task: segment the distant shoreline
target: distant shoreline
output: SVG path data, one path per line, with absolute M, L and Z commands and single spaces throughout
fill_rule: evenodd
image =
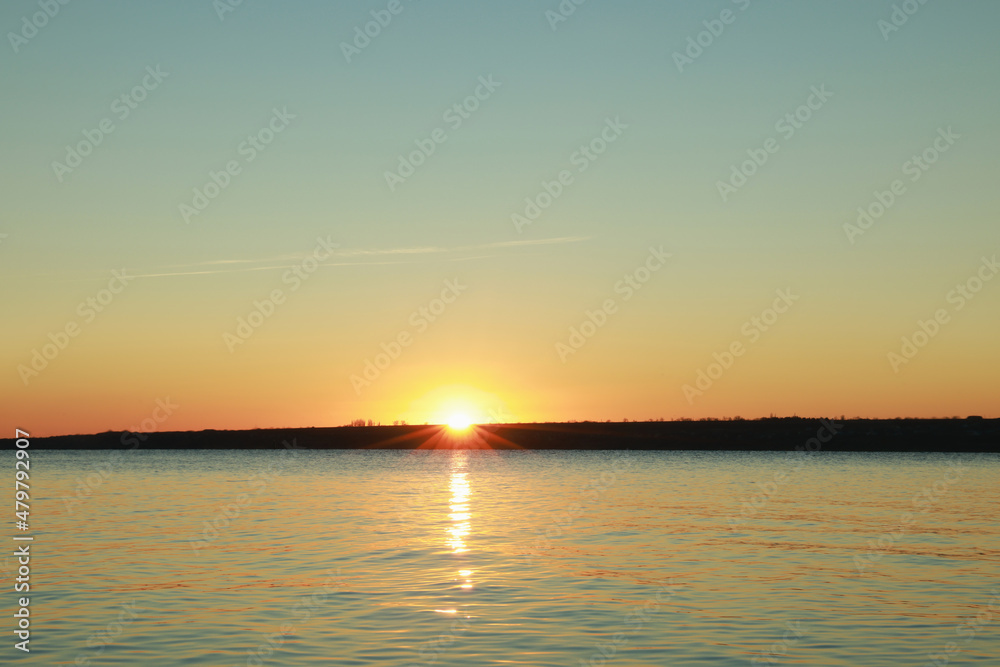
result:
M 235 431 L 216 430 L 138 433 L 120 432 L 31 438 L 33 450 L 101 450 L 124 449 L 203 450 L 283 449 L 285 441 L 305 449 L 413 449 L 417 448 L 563 450 L 628 450 L 785 451 L 800 448 L 813 451 L 928 452 L 1000 452 L 1000 419 L 871 419 L 832 420 L 804 418 L 768 418 L 756 420 L 537 423 L 480 425 L 458 433 L 439 425 L 400 425 L 262 429 Z M 14 449 L 14 439 L 0 440 L 2 449 Z

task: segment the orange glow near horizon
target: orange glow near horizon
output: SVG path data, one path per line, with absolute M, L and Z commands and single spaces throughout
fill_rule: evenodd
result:
M 123 431 L 146 432 L 326 427 L 342 426 L 362 417 L 387 426 L 397 420 L 410 424 L 442 425 L 442 435 L 454 440 L 469 439 L 470 443 L 437 443 L 439 447 L 483 448 L 476 425 L 507 423 L 644 420 L 741 416 L 750 420 L 769 416 L 895 418 L 999 417 L 990 392 L 983 389 L 989 381 L 988 365 L 948 367 L 947 372 L 968 378 L 967 384 L 950 382 L 942 370 L 930 386 L 912 381 L 908 370 L 903 388 L 893 389 L 898 380 L 891 373 L 859 384 L 848 371 L 818 366 L 791 369 L 763 352 L 744 358 L 690 406 L 679 389 L 694 376 L 682 368 L 672 369 L 669 378 L 637 378 L 626 385 L 612 382 L 594 384 L 582 381 L 591 368 L 569 367 L 570 378 L 542 380 L 541 385 L 554 384 L 554 388 L 520 387 L 485 370 L 481 384 L 473 381 L 474 370 L 466 370 L 461 378 L 448 377 L 438 386 L 429 381 L 386 384 L 382 393 L 355 399 L 349 385 L 344 395 L 318 380 L 280 389 L 278 384 L 252 382 L 249 375 L 216 379 L 203 385 L 190 378 L 160 385 L 149 381 L 131 385 L 118 373 L 106 381 L 59 387 L 47 383 L 58 378 L 59 368 L 25 392 L 0 392 L 9 433 L 16 426 L 38 437 Z M 955 386 L 946 396 L 939 395 L 939 386 Z

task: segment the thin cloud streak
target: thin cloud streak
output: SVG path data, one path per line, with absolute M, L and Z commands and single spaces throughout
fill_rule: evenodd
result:
M 508 241 L 449 248 L 427 246 L 404 248 L 374 249 L 350 249 L 333 252 L 334 257 L 368 257 L 406 255 L 441 254 L 513 247 L 576 243 L 592 239 L 592 236 L 580 237 L 559 237 L 544 239 Z M 267 270 L 289 269 L 293 265 L 273 265 L 269 266 L 231 269 L 135 274 L 140 278 L 197 275 L 209 275 Z M 187 265 L 171 265 L 165 268 L 192 266 L 205 266 L 263 262 L 272 262 L 278 260 L 295 260 L 303 258 L 308 255 L 286 256 L 259 259 L 238 259 L 216 260 Z M 416 260 L 411 261 L 359 262 L 324 262 L 323 266 L 373 266 L 412 263 Z M 454 258 L 450 261 L 464 261 L 495 256 L 496 255 L 478 255 L 474 257 Z

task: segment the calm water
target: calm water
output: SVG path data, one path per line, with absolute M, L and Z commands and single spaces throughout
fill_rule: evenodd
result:
M 699 665 L 927 665 L 931 653 L 958 665 L 1000 665 L 1000 457 L 974 455 L 877 455 L 822 453 L 797 459 L 780 453 L 570 452 L 185 452 L 133 451 L 107 470 L 108 453 L 32 451 L 32 654 L 14 651 L 9 610 L 0 662 L 48 665 L 590 665 L 644 666 Z M 74 503 L 65 501 L 88 476 L 93 486 Z M 12 581 L 14 562 L 8 558 L 4 581 Z

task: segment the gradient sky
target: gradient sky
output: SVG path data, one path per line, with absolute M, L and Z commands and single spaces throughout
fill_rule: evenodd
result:
M 460 410 L 477 420 L 635 419 L 722 416 L 998 416 L 1000 280 L 986 282 L 971 301 L 948 294 L 1000 251 L 997 199 L 1000 89 L 999 4 L 990 0 L 928 3 L 889 33 L 893 2 L 586 2 L 554 29 L 545 15 L 560 3 L 402 0 L 400 13 L 348 63 L 341 46 L 390 2 L 246 1 L 221 18 L 212 2 L 70 2 L 27 40 L 12 38 L 39 9 L 37 2 L 12 0 L 0 6 L 2 105 L 0 304 L 4 317 L 0 395 L 3 427 L 43 435 L 154 427 L 163 430 L 339 425 L 356 418 L 437 422 Z M 276 288 L 286 299 L 251 337 L 231 351 L 223 336 Z M 185 222 L 178 208 L 233 159 L 242 169 L 203 212 Z M 384 174 L 440 127 L 448 138 L 393 192 Z M 519 233 L 511 219 L 565 169 L 574 179 L 548 209 Z M 779 149 L 724 202 L 716 185 L 771 137 Z M 617 309 L 586 343 L 563 362 L 556 347 L 608 298 Z M 350 379 L 403 331 L 414 339 L 370 385 L 356 391 Z M 850 243 L 845 228 L 898 178 L 905 189 L 879 220 Z M 948 320 L 916 355 L 894 369 L 888 356 L 941 308 Z M 115 127 L 61 182 L 52 167 L 104 119 Z M 283 276 L 312 252 L 320 237 L 340 246 L 296 291 Z M 733 21 L 681 72 L 674 58 L 725 9 Z M 276 108 L 296 116 L 251 162 L 238 147 L 270 122 Z M 645 263 L 652 246 L 672 255 L 629 300 L 615 285 Z M 628 126 L 582 173 L 572 156 L 601 133 L 609 118 Z M 743 327 L 788 289 L 799 299 L 753 342 Z M 410 318 L 456 279 L 467 287 L 424 331 Z M 683 391 L 737 340 L 746 350 L 699 396 Z M 443 113 L 475 92 L 481 76 L 501 84 L 454 130 Z M 948 128 L 960 137 L 914 182 L 904 169 Z M 823 85 L 832 94 L 790 138 L 775 127 Z M 90 322 L 82 308 L 122 268 L 135 278 Z M 142 83 L 149 66 L 168 74 L 123 119 L 114 100 Z M 23 369 L 70 322 L 80 331 L 25 383 Z

